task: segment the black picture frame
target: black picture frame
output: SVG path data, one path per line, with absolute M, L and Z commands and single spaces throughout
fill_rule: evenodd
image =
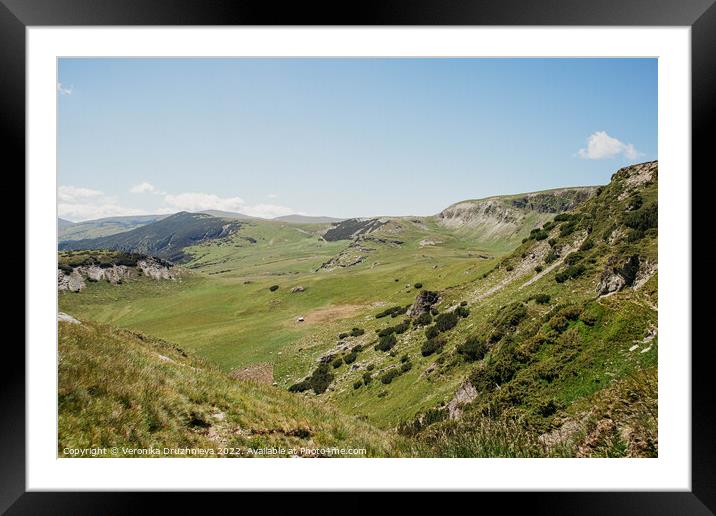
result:
M 152 25 L 429 25 L 636 26 L 691 26 L 692 62 L 692 169 L 705 169 L 711 144 L 709 130 L 714 121 L 716 84 L 716 0 L 475 0 L 450 1 L 430 0 L 360 2 L 351 5 L 336 3 L 329 7 L 316 3 L 286 3 L 279 8 L 271 2 L 232 0 L 143 0 L 0 0 L 0 128 L 5 149 L 4 156 L 20 170 L 25 168 L 25 30 L 29 26 Z M 709 380 L 712 361 L 708 360 L 712 340 L 706 339 L 692 346 L 692 490 L 688 492 L 482 494 L 503 503 L 526 503 L 533 514 L 712 514 L 716 507 L 716 455 L 714 451 L 714 388 Z M 130 513 L 150 495 L 125 493 L 53 493 L 25 492 L 25 359 L 23 350 L 14 342 L 15 352 L 8 351 L 0 380 L 0 442 L 4 444 L 0 461 L 0 511 L 9 514 L 86 514 Z M 184 510 L 205 508 L 202 498 L 188 493 L 171 493 L 171 502 L 181 503 Z

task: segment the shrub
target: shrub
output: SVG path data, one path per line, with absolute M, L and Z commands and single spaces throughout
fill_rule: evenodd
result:
M 568 267 L 558 274 L 556 275 L 555 279 L 558 283 L 562 283 L 570 279 L 576 278 L 582 275 L 586 271 L 586 267 L 582 264 L 576 264 Z
M 272 292 L 276 291 L 279 287 L 278 285 L 273 285 L 269 287 L 269 290 Z
M 401 357 L 401 363 L 404 363 L 410 360 L 410 359 L 409 355 L 406 354 Z
M 549 264 L 557 260 L 559 257 L 558 253 L 553 249 L 551 249 L 545 258 L 545 262 Z
M 554 239 L 550 239 L 549 238 L 548 243 L 550 246 L 550 247 L 554 247 L 556 245 L 557 241 Z
M 350 334 L 343 332 L 345 333 L 340 333 L 338 336 L 339 339 L 342 340 L 348 337 L 349 335 Z
M 594 247 L 594 243 L 592 239 L 588 237 L 582 244 L 579 249 L 579 251 L 587 251 L 593 248 Z
M 342 366 L 343 364 L 343 359 L 340 357 L 336 357 L 331 363 L 332 367 L 336 369 Z
M 440 332 L 437 327 L 435 325 L 428 327 L 425 332 L 426 338 L 430 339 L 436 337 Z
M 432 307 L 430 310 L 431 315 L 433 316 L 437 316 L 439 313 L 439 309 L 436 307 Z
M 369 364 L 368 364 L 366 368 L 368 371 L 372 371 L 375 367 L 375 364 L 371 364 L 373 363 Z
M 356 337 L 363 335 L 366 332 L 361 328 L 352 328 L 351 332 L 350 333 L 351 336 Z
M 309 380 L 311 387 L 316 394 L 321 394 L 326 390 L 334 378 L 333 374 L 330 372 L 328 364 L 321 364 L 313 373 Z
M 389 335 L 383 336 L 375 347 L 375 349 L 381 351 L 386 352 L 392 349 L 396 345 L 397 341 L 395 335 L 391 334 Z
M 543 271 L 543 267 L 540 265 L 538 265 L 534 268 L 535 272 L 540 273 Z
M 432 323 L 432 317 L 430 313 L 429 312 L 425 312 L 418 316 L 415 321 L 415 324 L 419 326 L 426 326 Z
M 402 334 L 409 329 L 410 325 L 410 319 L 405 319 L 404 321 L 394 327 L 394 330 L 396 334 Z
M 439 351 L 443 348 L 445 344 L 445 340 L 440 337 L 434 337 L 426 341 L 421 348 L 421 354 L 425 357 L 433 354 Z
M 484 340 L 476 336 L 471 336 L 462 344 L 457 347 L 457 352 L 465 357 L 469 361 L 476 361 L 482 359 L 488 350 L 487 346 Z
M 358 344 L 354 346 L 351 351 L 357 353 L 363 351 L 363 345 L 359 344 Z
M 395 328 L 393 326 L 389 326 L 380 330 L 377 335 L 382 338 L 383 337 L 393 334 L 395 332 Z
M 561 309 L 550 319 L 548 324 L 556 331 L 560 333 L 567 329 L 570 321 L 574 321 L 578 319 L 582 311 L 581 307 L 573 306 L 566 306 Z
M 360 388 L 363 384 L 364 383 L 360 380 L 357 381 L 353 383 L 353 388 L 356 389 Z
M 411 362 L 409 361 L 403 363 L 400 369 L 401 373 L 405 373 L 411 370 L 412 368 L 413 367 Z
M 372 382 L 372 378 L 373 380 L 371 373 L 367 372 L 363 374 L 362 378 L 365 385 L 367 385 Z
M 542 293 L 543 294 L 537 294 L 534 299 L 535 299 L 536 303 L 541 304 L 548 304 L 550 301 L 550 296 Z
M 566 256 L 564 261 L 568 265 L 573 265 L 577 263 L 583 259 L 583 254 L 579 252 L 573 252 Z
M 561 213 L 556 216 L 553 220 L 556 222 L 562 222 L 572 220 L 573 217 L 570 214 L 566 213 Z
M 415 283 L 414 286 L 415 289 L 421 289 L 423 286 L 423 284 L 418 282 L 419 283 Z
M 449 312 L 438 315 L 435 320 L 435 326 L 440 332 L 444 332 L 449 330 L 453 328 L 457 325 L 458 321 L 458 315 L 453 312 Z
M 302 381 L 297 383 L 290 386 L 288 390 L 291 392 L 303 392 L 310 389 L 311 385 L 309 381 L 308 380 L 304 380 Z
M 510 265 L 509 264 L 506 268 L 506 272 L 507 271 L 509 272 L 514 270 L 514 266 Z
M 464 318 L 468 317 L 470 313 L 469 309 L 464 306 L 460 305 L 454 311 L 455 314 L 460 317 Z
M 467 301 L 463 301 L 465 300 L 461 301 L 460 306 L 466 306 L 468 305 Z
M 356 350 L 352 351 L 343 358 L 343 361 L 347 364 L 351 364 L 356 361 L 357 357 L 358 356 Z
M 59 264 L 58 267 L 61 270 L 67 275 L 69 275 L 73 272 L 73 268 L 67 265 L 61 264 Z
M 406 312 L 406 308 L 401 306 L 394 306 L 383 311 L 377 314 L 375 318 L 382 318 L 388 316 L 392 316 L 394 317 Z
M 651 228 L 656 228 L 658 224 L 658 206 L 656 202 L 653 202 L 634 211 L 626 213 L 623 220 L 626 226 L 632 229 L 643 232 Z
M 560 236 L 562 237 L 567 236 L 573 233 L 576 228 L 576 222 L 572 221 L 572 222 L 563 223 L 560 227 Z
M 548 233 L 542 229 L 534 234 L 534 239 L 538 241 L 544 240 L 548 238 Z
M 396 368 L 390 370 L 383 375 L 382 375 L 380 379 L 381 383 L 386 384 L 386 385 L 391 383 L 396 377 L 400 376 L 400 371 Z
M 514 330 L 527 315 L 527 310 L 524 304 L 520 302 L 516 302 L 509 305 L 503 306 L 497 313 L 492 332 L 488 339 L 488 343 L 494 343 L 500 340 L 508 333 Z

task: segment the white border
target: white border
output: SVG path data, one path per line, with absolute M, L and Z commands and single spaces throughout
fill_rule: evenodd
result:
M 416 489 L 547 490 L 690 490 L 690 248 L 690 28 L 153 28 L 56 28 L 28 27 L 27 106 L 28 275 L 27 318 L 27 490 L 199 489 L 204 490 L 259 489 Z M 659 366 L 659 459 L 335 459 L 331 460 L 101 459 L 85 460 L 57 459 L 56 406 L 56 238 L 56 179 L 55 148 L 56 58 L 60 56 L 565 56 L 659 56 L 659 112 L 660 208 L 659 243 L 660 269 Z

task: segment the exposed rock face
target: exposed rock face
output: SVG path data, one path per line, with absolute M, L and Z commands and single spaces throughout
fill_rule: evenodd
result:
M 474 386 L 469 381 L 465 381 L 459 388 L 452 399 L 447 405 L 448 415 L 449 419 L 459 419 L 462 414 L 462 407 L 476 398 L 478 393 Z
M 291 289 L 291 293 L 295 293 L 304 292 L 305 290 L 306 289 L 302 286 L 296 286 Z
M 433 291 L 423 290 L 418 295 L 415 301 L 408 311 L 407 314 L 412 317 L 416 317 L 430 311 L 431 307 L 439 301 L 440 297 L 438 293 Z
M 633 255 L 617 263 L 612 259 L 603 274 L 597 287 L 597 293 L 601 296 L 617 292 L 633 285 L 635 281 L 640 268 L 640 259 L 638 255 Z
M 323 239 L 327 241 L 349 240 L 355 237 L 369 233 L 377 229 L 386 224 L 385 221 L 378 219 L 349 219 L 336 224 L 324 233 Z
M 104 280 L 114 285 L 121 284 L 125 279 L 134 278 L 141 274 L 155 280 L 174 280 L 178 275 L 176 269 L 162 261 L 150 257 L 137 261 L 136 268 L 124 265 L 114 265 L 110 267 L 102 267 L 94 265 L 75 267 L 69 275 L 62 270 L 58 269 L 58 290 L 78 292 L 86 287 L 86 281 L 98 282 Z
M 587 200 L 595 194 L 596 188 L 573 188 L 542 192 L 531 193 L 515 198 L 496 197 L 480 200 L 464 201 L 451 206 L 442 211 L 437 217 L 442 225 L 452 228 L 487 226 L 491 227 L 491 232 L 498 233 L 507 230 L 514 230 L 518 228 L 527 212 L 535 212 L 547 214 L 557 214 L 573 209 Z
M 625 188 L 618 198 L 619 200 L 623 200 L 635 190 L 657 178 L 658 170 L 658 161 L 654 161 L 625 167 L 617 171 L 612 177 L 612 181 L 622 179 Z

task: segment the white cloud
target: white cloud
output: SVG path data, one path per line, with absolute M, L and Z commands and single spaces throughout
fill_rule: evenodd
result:
M 278 195 L 273 193 L 271 193 L 267 195 L 268 198 L 273 199 L 278 198 Z
M 88 188 L 62 185 L 58 187 L 57 197 L 58 201 L 58 216 L 71 221 L 81 221 L 114 216 L 150 214 L 145 210 L 125 207 L 120 205 L 114 197 L 107 196 L 101 191 Z
M 587 147 L 579 149 L 578 154 L 580 158 L 593 160 L 610 158 L 621 155 L 632 161 L 637 159 L 644 154 L 636 150 L 633 144 L 626 144 L 617 139 L 610 136 L 604 131 L 598 131 L 587 138 Z
M 67 87 L 63 86 L 62 83 L 58 82 L 57 85 L 57 90 L 60 95 L 67 96 L 72 95 L 73 90 L 73 86 Z
M 58 186 L 58 200 L 66 202 L 75 202 L 81 199 L 84 199 L 102 196 L 104 194 L 100 191 L 82 187 L 68 186 Z
M 119 205 L 115 202 L 89 203 L 66 203 L 60 202 L 58 205 L 58 217 L 76 222 L 97 219 L 106 217 L 151 214 L 145 210 L 124 207 Z
M 174 195 L 170 194 L 165 195 L 164 199 L 167 204 L 179 210 L 190 211 L 220 210 L 225 211 L 240 211 L 245 204 L 244 200 L 239 197 L 233 197 L 223 198 L 213 194 L 189 192 Z
M 144 193 L 160 193 L 156 187 L 150 183 L 146 181 L 133 186 L 130 190 L 131 193 L 135 193 L 139 194 Z
M 221 197 L 214 194 L 190 192 L 173 195 L 168 193 L 164 197 L 165 202 L 174 209 L 193 212 L 212 210 L 217 210 L 235 212 L 239 212 L 243 214 L 256 217 L 269 218 L 298 213 L 289 207 L 273 204 L 263 204 L 249 205 L 241 197 Z

